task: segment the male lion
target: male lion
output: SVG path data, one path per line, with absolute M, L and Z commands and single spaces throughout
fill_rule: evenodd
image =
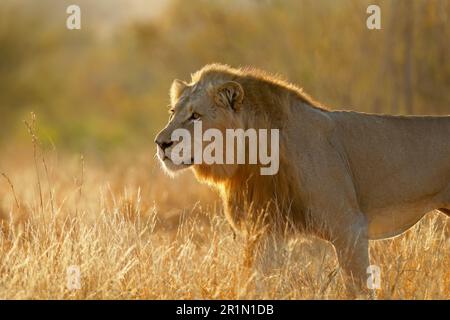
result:
M 362 285 L 365 281 L 369 264 L 368 240 L 384 239 L 398 235 L 412 227 L 429 211 L 438 209 L 450 216 L 450 116 L 402 116 L 380 115 L 343 111 L 333 111 L 325 109 L 294 85 L 255 69 L 236 69 L 220 64 L 206 66 L 194 74 L 190 83 L 174 80 L 170 92 L 172 113 L 168 124 L 156 137 L 158 155 L 165 168 L 172 173 L 190 166 L 198 179 L 217 187 L 222 195 L 227 219 L 237 231 L 242 230 L 248 222 L 269 211 L 267 226 L 273 232 L 278 230 L 275 226 L 287 225 L 297 230 L 310 232 L 332 243 L 336 250 L 339 263 L 345 272 Z M 277 175 L 260 175 L 259 165 L 215 164 L 174 164 L 170 157 L 175 144 L 170 137 L 176 128 L 183 128 L 192 131 L 194 121 L 202 121 L 203 128 L 217 128 L 223 132 L 227 128 L 276 128 L 280 130 L 279 169 Z

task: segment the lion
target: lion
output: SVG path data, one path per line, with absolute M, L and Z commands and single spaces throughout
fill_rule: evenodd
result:
M 248 221 L 257 219 L 265 212 L 269 212 L 266 225 L 272 233 L 289 225 L 290 230 L 310 233 L 330 242 L 334 246 L 340 266 L 350 278 L 361 286 L 366 283 L 369 261 L 369 241 L 394 237 L 401 234 L 416 224 L 426 213 L 436 209 L 450 216 L 450 116 L 398 116 L 331 110 L 314 100 L 301 89 L 277 76 L 252 68 L 235 68 L 220 64 L 211 64 L 194 73 L 190 83 L 175 79 L 170 89 L 171 113 L 167 126 L 156 135 L 157 154 L 165 169 L 172 173 L 188 168 L 192 169 L 197 179 L 216 187 L 222 197 L 226 216 L 234 230 L 241 233 Z M 274 175 L 260 175 L 258 169 L 261 164 L 197 164 L 190 162 L 176 164 L 170 159 L 171 151 L 176 144 L 171 137 L 175 129 L 180 128 L 192 131 L 194 121 L 201 121 L 204 128 L 216 128 L 223 131 L 227 128 L 278 128 L 280 132 L 279 171 Z

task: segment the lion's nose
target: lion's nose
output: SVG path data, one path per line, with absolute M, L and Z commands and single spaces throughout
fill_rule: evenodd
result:
M 174 143 L 172 142 L 174 141 L 166 142 L 155 140 L 155 142 L 163 151 L 167 148 L 171 146 Z

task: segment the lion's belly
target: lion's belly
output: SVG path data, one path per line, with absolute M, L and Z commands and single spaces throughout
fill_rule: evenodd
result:
M 367 212 L 369 235 L 369 239 L 373 240 L 384 239 L 394 237 L 399 235 L 406 231 L 416 224 L 425 214 L 437 208 L 436 206 L 431 203 L 410 203 L 406 204 L 403 204 L 393 207 L 377 209 L 373 209 Z

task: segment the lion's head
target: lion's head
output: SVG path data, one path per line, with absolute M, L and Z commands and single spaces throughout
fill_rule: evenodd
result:
M 171 174 L 188 168 L 192 168 L 197 177 L 203 179 L 211 179 L 216 181 L 230 177 L 237 171 L 237 164 L 218 164 L 194 163 L 194 144 L 199 143 L 202 149 L 207 145 L 207 141 L 199 141 L 193 138 L 190 147 L 190 152 L 186 152 L 181 162 L 172 160 L 172 153 L 181 139 L 174 142 L 174 130 L 183 129 L 193 137 L 195 136 L 195 125 L 201 123 L 203 132 L 213 128 L 220 131 L 224 136 L 226 129 L 245 128 L 248 124 L 246 113 L 243 109 L 245 96 L 244 88 L 235 78 L 232 74 L 206 72 L 202 70 L 192 76 L 192 81 L 188 83 L 180 80 L 173 81 L 170 91 L 170 100 L 169 121 L 165 128 L 158 133 L 155 140 L 157 147 L 157 155 L 167 172 Z

